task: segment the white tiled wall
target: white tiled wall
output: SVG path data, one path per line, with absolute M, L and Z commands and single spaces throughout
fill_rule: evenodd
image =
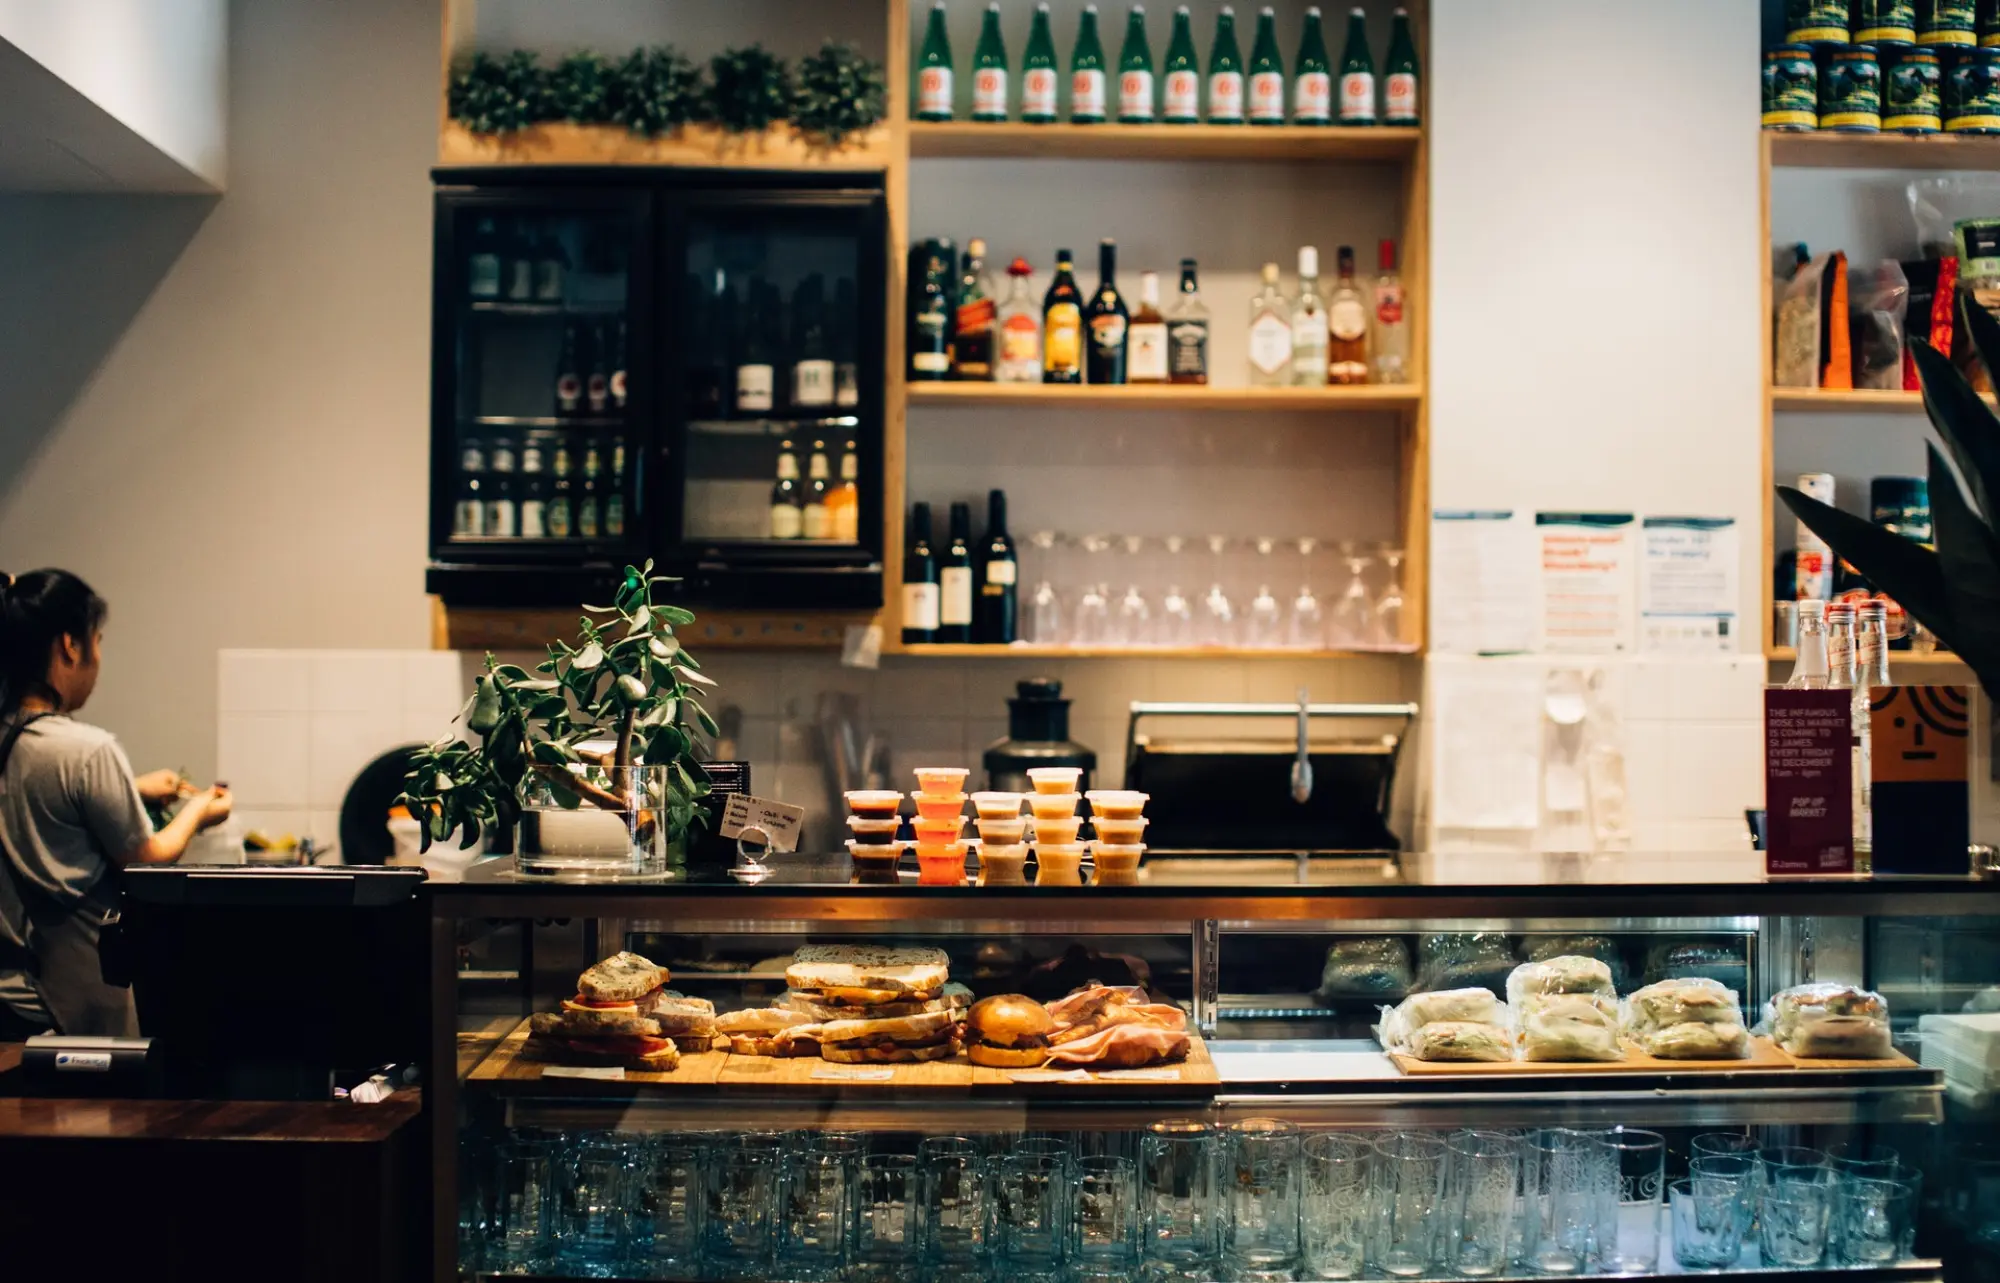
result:
M 222 650 L 218 655 L 218 778 L 230 784 L 245 828 L 312 838 L 322 844 L 338 842 L 338 813 L 347 789 L 361 768 L 391 747 L 430 741 L 446 731 L 462 705 L 467 688 L 458 653 L 417 651 Z

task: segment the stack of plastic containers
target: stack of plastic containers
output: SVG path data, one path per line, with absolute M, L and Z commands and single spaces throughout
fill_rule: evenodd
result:
M 906 843 L 898 837 L 901 824 L 900 810 L 903 794 L 892 790 L 856 790 L 843 795 L 849 809 L 848 825 L 853 836 L 846 842 L 858 881 L 870 883 L 895 882 L 898 861 Z
M 980 881 L 981 886 L 1024 885 L 1028 847 L 1026 843 L 1027 819 L 1022 813 L 1023 794 L 1013 792 L 976 792 L 971 795 L 979 833 Z
M 913 821 L 921 885 L 960 885 L 965 880 L 967 847 L 963 837 L 965 793 L 961 790 L 969 770 L 959 767 L 915 768 L 920 790 L 913 796 L 918 817 Z
M 1037 885 L 1080 885 L 1082 860 L 1086 847 L 1077 837 L 1083 819 L 1076 813 L 1082 796 L 1076 791 L 1081 771 L 1074 767 L 1039 767 L 1027 772 L 1034 790 L 1027 799 L 1034 821 L 1034 845 L 1037 862 Z
M 1091 843 L 1096 885 L 1130 885 L 1136 883 L 1140 864 L 1145 848 L 1143 837 L 1148 820 L 1143 817 L 1143 809 L 1149 798 L 1145 793 L 1126 790 L 1093 790 L 1086 795 L 1091 807 L 1091 822 L 1096 837 Z

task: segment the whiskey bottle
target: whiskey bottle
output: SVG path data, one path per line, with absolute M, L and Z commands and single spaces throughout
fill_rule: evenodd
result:
M 1132 384 L 1168 382 L 1170 365 L 1169 350 L 1170 343 L 1168 325 L 1159 308 L 1159 278 L 1156 272 L 1147 271 L 1141 274 L 1141 296 L 1138 310 L 1132 316 L 1129 328 L 1128 357 L 1128 379 Z
M 923 242 L 913 257 L 909 314 L 909 378 L 913 381 L 940 381 L 948 378 L 951 368 L 951 342 L 954 327 L 953 288 L 952 282 L 953 244 L 949 239 L 935 238 Z
M 1329 350 L 1329 382 L 1339 385 L 1364 384 L 1369 380 L 1368 309 L 1355 280 L 1355 262 L 1351 246 L 1340 246 L 1338 258 L 1339 276 L 1327 309 L 1331 340 Z
M 1206 385 L 1210 312 L 1200 298 L 1195 259 L 1182 259 L 1179 296 L 1168 315 L 1170 380 L 1175 383 Z
M 953 346 L 954 377 L 963 381 L 992 381 L 993 369 L 997 309 L 992 287 L 985 271 L 986 242 L 979 237 L 968 241 L 958 288 Z
M 1055 276 L 1044 298 L 1043 382 L 1054 384 L 1083 383 L 1083 298 L 1074 278 L 1072 252 L 1067 249 L 1058 249 Z

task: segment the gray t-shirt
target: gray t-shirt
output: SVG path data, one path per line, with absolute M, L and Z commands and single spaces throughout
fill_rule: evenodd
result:
M 0 943 L 33 950 L 39 924 L 64 915 L 84 920 L 92 930 L 116 904 L 116 871 L 119 859 L 137 850 L 154 833 L 125 754 L 110 732 L 58 715 L 36 719 L 22 733 L 0 775 L 0 843 L 11 858 L 5 875 L 0 875 Z M 41 996 L 22 970 L 0 964 L 0 999 L 29 1020 L 47 1020 L 49 1015 Z M 0 740 L 13 728 L 13 720 L 0 723 Z

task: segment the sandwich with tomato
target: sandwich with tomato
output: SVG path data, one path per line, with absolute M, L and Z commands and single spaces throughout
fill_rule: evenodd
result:
M 560 1011 L 535 1013 L 530 1020 L 530 1050 L 541 1058 L 569 1064 L 614 1065 L 641 1071 L 666 1071 L 678 1066 L 682 1048 L 676 1045 L 677 1035 L 694 1040 L 687 1027 L 700 1013 L 681 1009 L 696 1001 L 668 994 L 662 987 L 670 977 L 667 969 L 637 954 L 621 952 L 585 970 L 579 977 L 576 996 L 565 1000 Z M 713 1006 L 709 1007 L 699 1049 L 705 1050 L 713 1037 Z M 661 1017 L 670 1016 L 675 1027 L 670 1029 Z

